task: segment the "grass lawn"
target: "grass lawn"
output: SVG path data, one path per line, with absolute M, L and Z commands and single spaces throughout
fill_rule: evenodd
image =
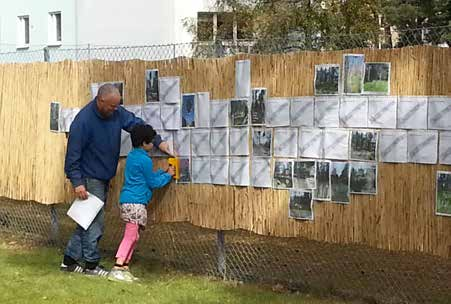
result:
M 9 303 L 260 303 L 342 304 L 347 302 L 334 299 L 319 299 L 313 296 L 302 294 L 278 293 L 271 291 L 270 287 L 259 287 L 251 285 L 243 285 L 204 277 L 200 277 L 166 271 L 147 260 L 145 264 L 141 258 L 132 269 L 133 273 L 140 278 L 139 283 L 123 283 L 111 282 L 103 278 L 90 277 L 80 274 L 61 273 L 58 268 L 61 260 L 61 251 L 55 248 L 31 247 L 20 246 L 7 241 L 0 244 L 0 263 L 1 267 L 0 303 L 4 304 Z

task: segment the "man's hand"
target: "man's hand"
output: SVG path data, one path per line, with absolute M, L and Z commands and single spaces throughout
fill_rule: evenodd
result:
M 173 166 L 169 166 L 167 170 L 168 171 L 166 172 L 172 176 L 176 175 L 175 174 L 175 168 Z
M 168 143 L 169 142 L 164 141 L 163 142 L 162 141 L 158 147 L 161 151 L 171 156 L 175 157 L 176 156 L 174 152 L 175 151 L 171 151 L 170 147 Z
M 84 185 L 79 185 L 74 189 L 76 197 L 82 200 L 86 200 L 88 198 L 88 194 Z

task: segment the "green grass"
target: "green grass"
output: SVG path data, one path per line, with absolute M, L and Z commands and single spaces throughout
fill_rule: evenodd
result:
M 374 81 L 370 82 L 365 82 L 364 85 L 364 91 L 367 92 L 371 92 L 388 93 L 388 81 Z
M 0 303 L 4 304 L 9 303 L 172 303 L 280 303 L 335 304 L 346 303 L 333 299 L 319 299 L 309 295 L 300 294 L 276 293 L 267 288 L 231 283 L 204 277 L 200 277 L 165 271 L 150 261 L 140 260 L 132 269 L 134 274 L 142 279 L 137 283 L 123 283 L 111 282 L 103 278 L 89 277 L 79 274 L 62 273 L 58 269 L 62 254 L 55 248 L 13 248 L 9 245 L 0 243 L 0 263 L 1 267 Z
M 362 78 L 359 76 L 354 75 L 350 75 L 350 78 L 348 78 L 345 84 L 346 88 L 346 93 L 361 93 Z

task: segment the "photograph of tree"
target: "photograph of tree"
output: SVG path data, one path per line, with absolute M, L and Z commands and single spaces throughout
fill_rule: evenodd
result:
M 267 93 L 267 89 L 265 88 L 254 88 L 256 89 L 252 89 L 252 93 L 251 114 L 251 124 L 254 125 L 263 125 L 265 122 L 265 105 Z
M 352 131 L 351 144 L 351 155 L 350 159 L 357 160 L 376 160 L 377 138 L 378 133 L 375 131 L 367 131 L 356 130 Z
M 315 74 L 314 87 L 315 95 L 338 95 L 339 91 L 340 65 L 315 65 Z
M 60 103 L 58 102 L 51 102 L 50 107 L 50 130 L 53 131 L 58 132 L 59 130 L 59 125 L 60 107 Z
M 288 160 L 276 160 L 275 163 L 274 168 L 273 183 L 273 187 L 276 188 L 280 188 L 284 189 L 288 188 L 292 188 L 293 185 L 292 180 L 293 166 L 293 162 Z
M 350 192 L 358 194 L 377 194 L 377 163 L 369 162 L 351 162 Z
M 272 129 L 268 128 L 254 128 L 252 134 L 253 152 L 253 156 L 271 156 L 272 131 Z
M 331 162 L 331 200 L 335 202 L 342 203 L 350 203 L 349 190 L 349 173 L 350 175 L 349 166 L 349 162 Z
M 298 189 L 312 189 L 316 188 L 316 179 L 315 175 L 316 171 L 315 160 L 302 160 L 300 161 L 294 161 L 293 170 L 293 188 Z
M 183 94 L 182 97 L 182 128 L 195 127 L 195 94 Z
M 358 54 L 344 54 L 343 67 L 344 71 L 343 78 L 343 94 L 362 94 L 362 87 L 364 75 L 365 63 L 364 61 L 365 59 L 364 55 Z
M 390 63 L 365 63 L 365 74 L 364 79 L 363 92 L 369 94 L 389 94 L 390 90 L 390 67 L 391 67 Z
M 152 69 L 150 70 L 146 70 L 145 75 L 146 83 L 145 81 L 146 95 L 146 102 L 152 102 L 159 101 L 159 87 L 158 74 L 158 70 L 156 69 Z
M 234 99 L 236 100 L 231 100 L 231 106 L 230 110 L 231 120 L 231 125 L 234 126 L 247 126 L 249 123 L 249 111 L 248 100 L 246 99 Z
M 438 171 L 436 181 L 436 214 L 439 215 L 451 216 L 451 172 Z
M 177 181 L 177 183 L 189 183 L 191 182 L 190 165 L 190 159 L 188 158 L 180 158 L 179 161 L 180 169 L 179 167 L 180 177 Z
M 312 194 L 311 190 L 290 190 L 289 207 L 289 217 L 291 218 L 307 220 L 313 220 L 313 207 Z
M 330 161 L 316 161 L 316 187 L 313 196 L 315 200 L 327 200 L 327 201 L 331 200 L 330 181 Z

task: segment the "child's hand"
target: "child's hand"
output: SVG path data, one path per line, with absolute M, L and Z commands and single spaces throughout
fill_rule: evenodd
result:
M 173 166 L 169 166 L 167 170 L 168 171 L 166 172 L 172 176 L 176 175 L 175 174 L 175 168 Z

